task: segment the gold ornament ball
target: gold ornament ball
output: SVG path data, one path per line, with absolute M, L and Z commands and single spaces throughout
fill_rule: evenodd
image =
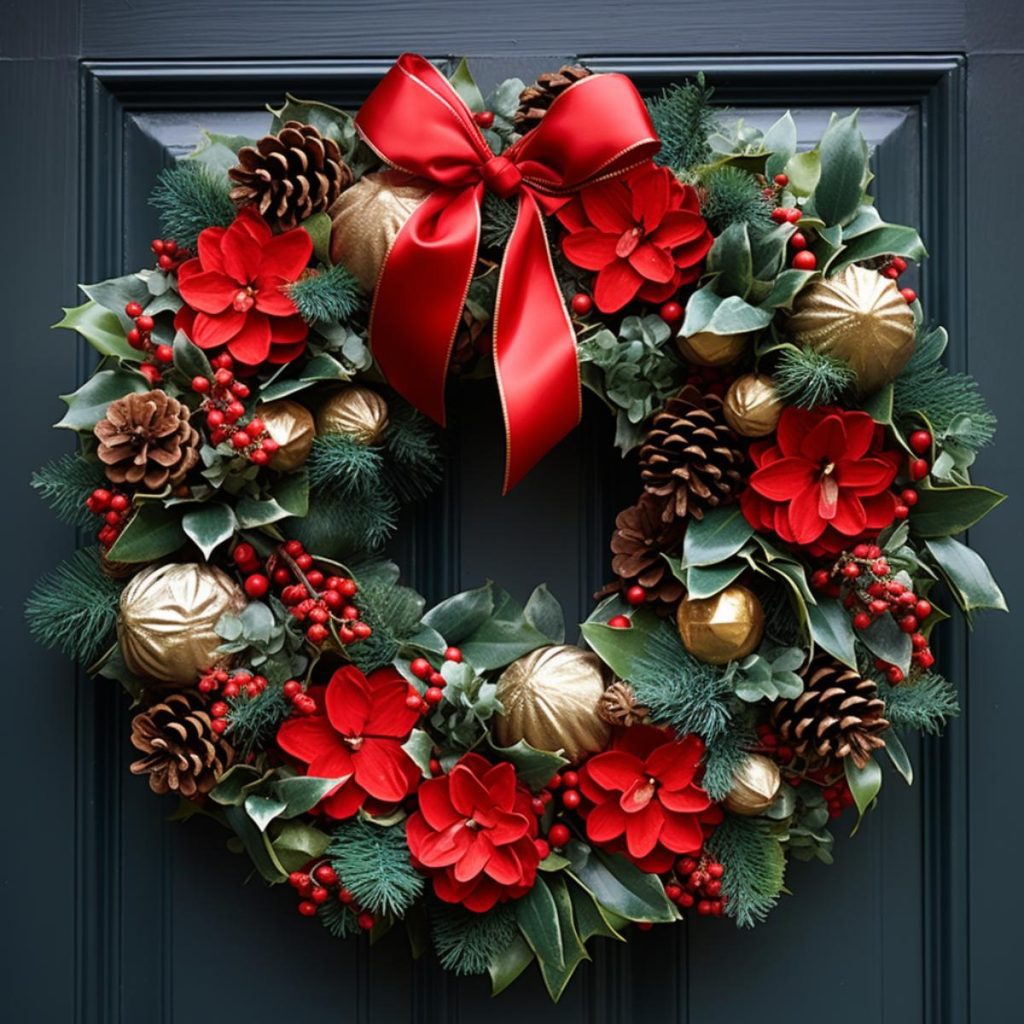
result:
M 702 661 L 720 666 L 747 656 L 757 648 L 762 638 L 764 626 L 764 613 L 760 601 L 748 588 L 735 584 L 726 588 L 718 594 L 706 599 L 685 598 L 677 608 L 677 625 L 683 645 L 690 654 Z
M 320 406 L 316 416 L 316 431 L 318 435 L 335 434 L 346 434 L 354 437 L 365 445 L 373 445 L 379 441 L 389 424 L 388 408 L 385 401 L 377 392 L 365 387 L 354 385 L 342 389 L 331 396 Z
M 881 276 L 877 271 L 851 265 L 835 276 L 816 281 L 799 293 L 785 329 L 794 343 L 845 361 L 856 374 L 858 391 L 862 394 L 873 393 L 897 376 L 907 363 L 912 353 L 916 335 L 913 314 L 894 281 Z
M 729 425 L 740 435 L 748 437 L 763 437 L 773 432 L 777 426 L 783 406 L 777 395 L 773 381 L 767 376 L 751 373 L 738 377 L 727 391 L 723 405 L 724 416 Z
M 230 577 L 218 568 L 194 563 L 158 565 L 142 570 L 128 583 L 121 596 L 117 634 L 123 658 L 130 671 L 137 675 L 160 682 L 184 687 L 194 685 L 199 672 L 225 658 L 215 650 L 224 642 L 213 629 L 223 614 L 240 612 L 247 603 L 244 593 Z
M 256 414 L 263 422 L 269 435 L 279 446 L 269 463 L 272 468 L 286 472 L 292 472 L 300 468 L 307 461 L 316 433 L 313 416 L 306 408 L 297 402 L 286 399 L 280 399 L 257 407 Z
M 610 735 L 610 726 L 598 715 L 598 704 L 608 682 L 607 671 L 597 655 L 569 645 L 556 645 L 539 648 L 512 663 L 502 674 L 497 683 L 497 696 L 505 710 L 496 720 L 495 731 L 500 745 L 510 746 L 521 740 L 540 750 L 553 751 L 563 750 L 567 758 L 576 763 L 587 754 L 605 749 Z
M 344 265 L 367 291 L 374 288 L 385 258 L 400 230 L 431 191 L 421 180 L 396 170 L 386 170 L 366 175 L 342 193 L 328 211 L 332 221 L 330 252 L 332 262 Z
M 696 365 L 711 367 L 723 366 L 733 362 L 741 356 L 746 348 L 747 334 L 728 334 L 722 335 L 709 332 L 698 332 L 688 337 L 678 336 L 676 342 L 680 354 L 688 361 Z
M 781 785 L 781 775 L 779 767 L 776 762 L 762 755 L 749 754 L 734 772 L 731 787 L 723 803 L 726 809 L 733 813 L 746 816 L 755 816 L 767 810 L 775 800 Z

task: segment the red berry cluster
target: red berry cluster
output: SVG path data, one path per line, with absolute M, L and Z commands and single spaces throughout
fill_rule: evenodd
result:
M 258 698 L 266 689 L 269 682 L 265 677 L 244 671 L 233 674 L 221 684 L 219 678 L 215 679 L 216 685 L 223 687 L 223 695 L 229 699 L 245 694 L 248 699 Z M 211 703 L 209 710 L 212 719 L 211 726 L 216 733 L 221 734 L 227 730 L 229 723 L 230 706 L 224 699 Z M 203 683 L 209 681 L 211 676 L 219 677 L 222 673 L 216 672 L 203 677 L 199 685 L 202 690 Z
M 768 722 L 759 722 L 756 728 L 759 741 L 757 751 L 774 759 L 782 766 L 788 765 L 794 760 L 795 754 L 791 747 L 781 744 L 778 736 Z
M 150 245 L 152 252 L 157 256 L 157 264 L 160 269 L 169 272 L 177 270 L 180 265 L 189 258 L 191 254 L 188 249 L 181 247 L 172 239 L 154 239 Z
M 317 712 L 317 704 L 313 697 L 304 692 L 302 685 L 298 680 L 291 679 L 284 683 L 282 690 L 283 694 L 292 704 L 297 713 L 305 715 L 311 715 Z
M 139 368 L 140 372 L 145 376 L 151 385 L 159 383 L 162 375 L 159 366 L 173 362 L 173 350 L 170 345 L 153 343 L 152 333 L 155 323 L 153 317 L 144 313 L 143 308 L 138 302 L 133 301 L 126 304 L 124 313 L 134 321 L 134 326 L 126 333 L 126 340 L 131 347 L 143 353 L 143 360 Z
M 823 787 L 822 794 L 826 802 L 830 819 L 839 818 L 843 810 L 854 805 L 854 797 L 844 776 L 841 776 Z
M 121 491 L 96 488 L 85 501 L 86 508 L 95 515 L 102 517 L 103 525 L 97 535 L 98 542 L 108 550 L 114 543 L 127 522 L 131 509 L 131 499 Z
M 333 898 L 353 912 L 360 930 L 369 931 L 374 927 L 376 920 L 372 914 L 360 908 L 351 892 L 343 886 L 337 873 L 330 863 L 323 861 L 306 870 L 292 872 L 289 876 L 289 883 L 296 892 L 299 899 L 298 910 L 302 916 L 311 917 L 316 915 L 318 908 Z
M 218 693 L 228 699 L 237 697 L 243 693 L 250 698 L 258 697 L 266 688 L 268 684 L 266 677 L 244 670 L 232 671 L 210 668 L 203 672 L 197 686 L 198 690 L 203 694 Z
M 909 446 L 918 458 L 909 460 L 908 473 L 911 479 L 916 482 L 924 479 L 930 473 L 930 464 L 923 456 L 931 453 L 933 438 L 930 432 L 924 429 L 919 429 L 911 433 L 908 439 Z
M 703 916 L 721 917 L 728 899 L 722 892 L 723 865 L 705 852 L 701 852 L 697 857 L 689 856 L 678 858 L 674 872 L 664 886 L 666 895 L 671 902 L 684 909 L 696 907 L 697 913 Z
M 244 456 L 257 465 L 266 465 L 279 448 L 279 444 L 270 437 L 261 418 L 253 417 L 244 425 L 238 422 L 247 414 L 242 400 L 250 395 L 248 386 L 234 376 L 231 357 L 225 353 L 213 360 L 215 370 L 212 379 L 202 376 L 195 376 L 191 382 L 192 390 L 198 394 L 205 396 L 200 408 L 205 413 L 211 444 L 216 445 L 229 441 L 236 453 Z
M 907 261 L 899 256 L 891 255 L 884 258 L 878 269 L 882 276 L 892 280 L 898 280 L 901 274 L 907 270 L 908 266 Z M 900 289 L 900 293 L 908 304 L 912 303 L 917 299 L 917 295 L 913 288 L 905 287 Z
M 431 706 L 435 706 L 443 700 L 446 681 L 441 672 L 436 670 L 426 658 L 420 657 L 410 662 L 410 670 L 416 678 L 428 684 L 422 696 L 415 689 L 411 689 L 406 701 L 409 709 L 416 709 L 425 714 Z M 448 647 L 444 653 L 444 660 L 459 664 L 463 658 L 461 651 L 456 647 Z
M 710 367 L 691 365 L 686 366 L 687 372 L 685 385 L 697 387 L 704 394 L 710 394 L 723 399 L 729 387 L 735 378 L 735 374 L 731 367 Z

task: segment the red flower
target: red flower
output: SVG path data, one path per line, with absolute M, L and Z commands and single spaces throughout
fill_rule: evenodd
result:
M 558 212 L 558 218 L 570 233 L 562 240 L 563 253 L 574 265 L 597 272 L 594 293 L 595 304 L 604 312 L 615 312 L 635 298 L 654 303 L 663 302 L 700 276 L 703 260 L 714 240 L 699 210 L 698 194 L 691 186 L 680 183 L 668 169 L 647 163 L 628 175 L 586 187 Z
M 677 855 L 698 852 L 704 843 L 706 825 L 717 824 L 722 814 L 697 781 L 704 750 L 703 740 L 693 734 L 677 740 L 670 731 L 648 726 L 634 726 L 623 732 L 610 749 L 591 758 L 580 768 L 580 788 L 585 797 L 594 804 L 586 819 L 587 835 L 594 843 L 615 848 L 624 846 L 626 855 L 645 870 L 660 873 L 668 870 Z
M 321 778 L 346 777 L 321 803 L 321 808 L 330 817 L 340 819 L 351 817 L 369 800 L 377 802 L 373 806 L 397 804 L 415 791 L 422 773 L 401 747 L 418 719 L 418 712 L 405 706 L 410 687 L 397 671 L 388 667 L 365 676 L 355 667 L 347 666 L 336 671 L 327 686 L 315 692 L 317 705 L 327 713 L 289 718 L 278 728 L 277 745 L 286 753 L 307 765 L 306 775 Z
M 888 489 L 898 470 L 900 454 L 882 449 L 884 430 L 865 412 L 826 407 L 804 410 L 788 406 L 781 415 L 775 438 L 753 444 L 749 451 L 756 468 L 740 500 L 742 513 L 756 529 L 773 532 L 790 544 L 813 547 L 815 552 L 837 554 L 854 540 L 878 532 L 893 521 L 898 500 Z
M 407 840 L 416 866 L 432 872 L 435 892 L 445 902 L 460 903 L 473 912 L 489 911 L 496 903 L 521 897 L 534 886 L 539 856 L 534 842 L 537 832 L 537 820 L 532 810 L 530 792 L 518 783 L 513 765 L 507 761 L 494 765 L 476 753 L 464 755 L 448 774 L 424 782 L 418 792 L 419 810 L 412 814 L 407 823 Z
M 210 227 L 199 233 L 198 256 L 185 262 L 178 270 L 178 287 L 185 304 L 175 318 L 175 328 L 182 331 L 201 349 L 214 349 L 225 345 L 232 357 L 253 368 L 263 363 L 284 364 L 304 352 L 309 328 L 282 287 L 294 282 L 304 270 L 312 254 L 312 238 L 303 228 L 296 228 L 275 236 L 260 215 L 247 207 L 228 228 Z

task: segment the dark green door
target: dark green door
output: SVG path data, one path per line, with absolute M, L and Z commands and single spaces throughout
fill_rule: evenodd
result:
M 1018 235 L 1024 226 L 1017 169 L 1024 155 L 1024 18 L 1012 0 L 860 0 L 687 2 L 437 3 L 240 0 L 17 0 L 4 4 L 0 42 L 5 128 L 3 175 L 6 446 L 8 467 L 5 620 L 4 821 L 1 886 L 6 930 L 0 1017 L 10 1022 L 92 1022 L 457 1021 L 789 1022 L 1003 1022 L 1019 1015 L 1009 993 L 1022 902 L 1014 868 L 1020 848 L 1018 720 L 1024 716 L 1012 619 L 989 617 L 972 636 L 950 630 L 940 656 L 962 686 L 965 715 L 944 740 L 914 752 L 920 778 L 910 792 L 894 788 L 855 839 L 838 842 L 836 867 L 795 864 L 788 879 L 793 895 L 754 933 L 704 919 L 634 937 L 627 947 L 601 946 L 555 1009 L 537 980 L 526 977 L 493 1004 L 482 979 L 460 982 L 410 958 L 399 936 L 371 950 L 360 941 L 338 944 L 297 917 L 291 899 L 251 881 L 213 828 L 170 825 L 142 782 L 128 776 L 127 709 L 115 690 L 76 677 L 66 662 L 31 645 L 16 612 L 35 576 L 73 548 L 74 538 L 44 515 L 26 484 L 31 468 L 60 451 L 63 440 L 47 430 L 86 357 L 46 333 L 61 304 L 73 304 L 75 280 L 97 280 L 142 264 L 156 224 L 145 198 L 156 170 L 196 140 L 199 124 L 240 132 L 287 89 L 345 105 L 358 102 L 397 52 L 470 53 L 480 80 L 531 76 L 576 53 L 598 68 L 625 70 L 648 92 L 703 68 L 721 99 L 760 124 L 790 106 L 808 139 L 816 138 L 830 109 L 859 107 L 881 179 L 879 202 L 888 219 L 918 225 L 933 252 L 919 283 L 929 309 L 951 329 L 951 361 L 976 373 L 1002 419 L 1001 444 L 984 458 L 983 479 L 1019 498 L 1024 494 L 1020 400 Z M 491 390 L 466 388 L 456 397 L 449 481 L 442 499 L 406 530 L 399 558 L 430 599 L 493 576 L 520 597 L 545 578 L 571 615 L 582 616 L 605 571 L 604 548 L 623 475 L 599 409 L 508 498 L 500 500 L 499 413 Z M 997 570 L 1011 606 L 1022 605 L 1020 518 L 1011 508 L 976 530 L 972 541 Z

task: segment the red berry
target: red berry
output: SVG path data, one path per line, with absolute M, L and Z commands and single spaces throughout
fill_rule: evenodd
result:
M 251 439 L 245 431 L 238 431 L 232 435 L 231 442 L 233 447 L 240 450 L 248 447 L 251 442 Z
M 215 701 L 210 707 L 210 715 L 214 718 L 225 718 L 229 711 L 229 705 L 223 701 Z
M 929 601 L 922 599 L 916 602 L 914 610 L 916 616 L 922 620 L 926 619 L 933 613 L 933 607 Z
M 808 244 L 806 236 L 802 232 L 797 231 L 790 237 L 789 244 L 795 250 L 802 250 L 806 249 Z
M 550 791 L 554 791 L 558 789 L 562 786 L 562 776 L 556 772 L 548 781 L 545 785 L 546 790 Z
M 443 689 L 447 684 L 445 678 L 441 673 L 434 671 L 433 670 L 427 678 L 427 681 L 429 685 Z
M 929 463 L 924 458 L 921 458 L 910 461 L 909 472 L 912 480 L 917 481 L 924 479 L 928 475 L 930 468 Z
M 579 791 L 574 789 L 567 789 L 563 792 L 561 797 L 563 805 L 569 810 L 573 810 L 579 807 L 581 801 L 581 797 Z
M 900 273 L 906 271 L 908 265 L 906 260 L 899 256 L 892 256 L 891 265 Z
M 548 832 L 547 837 L 553 847 L 558 848 L 564 847 L 570 838 L 570 830 L 563 824 L 557 823 L 552 825 Z
M 889 266 L 884 268 L 880 271 L 881 275 L 887 279 L 894 280 L 898 278 L 900 272 L 893 266 Z
M 162 344 L 157 346 L 154 353 L 157 360 L 162 363 L 167 364 L 173 362 L 173 350 L 171 346 L 166 344 Z
M 647 592 L 642 586 L 634 585 L 627 589 L 624 596 L 627 602 L 632 605 L 637 606 L 643 604 L 647 597 Z
M 842 569 L 842 573 L 845 577 L 853 579 L 860 577 L 861 571 L 860 566 L 854 562 L 847 562 Z
M 935 659 L 932 653 L 927 649 L 915 655 L 919 666 L 926 669 L 931 667 L 935 664 Z
M 410 665 L 410 670 L 415 677 L 424 681 L 433 671 L 432 667 L 426 659 L 421 657 L 413 660 Z
M 869 609 L 872 615 L 877 616 L 887 613 L 889 607 L 888 602 L 882 599 L 874 599 L 869 604 Z
M 448 647 L 444 653 L 445 660 L 456 663 L 461 663 L 463 658 L 462 653 L 457 647 Z
M 321 624 L 313 624 L 306 630 L 306 636 L 313 644 L 318 645 L 322 644 L 329 637 L 329 632 L 325 626 Z
M 208 392 L 210 388 L 210 381 L 205 377 L 201 376 L 197 376 L 193 378 L 191 385 L 193 391 L 200 394 L 204 394 Z
M 358 592 L 358 588 L 354 580 L 346 578 L 342 580 L 338 589 L 340 593 L 347 597 L 352 597 Z
M 817 263 L 816 256 L 810 250 L 804 249 L 795 253 L 792 260 L 792 265 L 795 269 L 807 271 L 812 271 L 816 269 Z
M 405 706 L 411 710 L 416 710 L 420 709 L 421 703 L 421 699 L 418 693 L 414 690 L 410 691 L 405 700 Z
M 148 363 L 144 363 L 139 366 L 139 371 L 148 381 L 152 385 L 159 383 L 161 379 L 161 374 L 159 370 L 155 365 Z
M 541 838 L 535 838 L 534 843 L 538 858 L 542 861 L 550 855 L 551 848 L 548 842 Z
M 287 681 L 283 686 L 282 691 L 285 696 L 289 699 L 293 699 L 302 692 L 301 684 L 296 680 L 292 679 Z
M 489 110 L 477 111 L 473 116 L 476 123 L 483 129 L 489 129 L 493 125 L 495 116 L 493 112 Z
M 155 323 L 152 317 L 147 315 L 140 315 L 135 318 L 135 323 L 138 330 L 144 333 L 148 333 L 152 331 Z
M 872 620 L 870 615 L 864 612 L 860 612 L 854 616 L 852 621 L 855 629 L 863 630 L 869 627 Z
M 890 565 L 883 559 L 878 559 L 872 563 L 871 568 L 873 573 L 877 576 L 883 577 L 889 575 L 890 571 Z
M 896 685 L 902 682 L 904 678 L 904 674 L 898 666 L 892 665 L 887 670 L 886 674 L 890 683 Z
M 802 217 L 802 211 L 797 208 L 789 208 L 787 211 L 787 221 L 791 223 L 797 223 Z
M 317 915 L 317 906 L 313 901 L 305 900 L 298 904 L 298 910 L 301 915 L 309 917 Z
M 900 294 L 909 305 L 915 302 L 917 298 L 917 294 L 914 289 L 908 287 L 900 289 Z
M 922 455 L 930 451 L 933 440 L 931 433 L 927 430 L 923 429 L 919 429 L 911 433 L 908 442 L 912 450 L 918 455 Z
M 593 305 L 593 301 L 591 297 L 585 293 L 579 292 L 572 297 L 571 304 L 572 311 L 580 316 L 586 316 L 591 310 Z
M 830 578 L 829 572 L 823 569 L 819 569 L 812 574 L 811 581 L 811 585 L 816 589 L 822 589 L 829 584 Z
M 326 886 L 332 886 L 338 884 L 338 877 L 336 872 L 330 864 L 324 863 L 317 866 L 313 874 L 317 881 Z
M 909 507 L 904 504 L 897 504 L 894 509 L 894 518 L 901 520 L 906 519 L 909 515 Z
M 630 628 L 631 624 L 631 620 L 628 616 L 620 614 L 615 616 L 608 620 L 608 625 L 614 628 Z
M 143 307 L 138 303 L 133 301 L 126 304 L 125 309 L 126 314 L 133 319 L 141 315 L 143 311 Z
M 267 577 L 259 573 L 255 573 L 247 577 L 244 583 L 244 588 L 249 597 L 254 598 L 261 598 L 270 590 L 270 583 Z
M 777 223 L 784 223 L 788 221 L 788 212 L 786 208 L 780 207 L 776 207 L 771 212 L 771 219 Z
M 310 894 L 311 898 L 315 903 L 320 904 L 326 902 L 329 897 L 329 893 L 327 889 L 321 886 L 318 886 L 313 888 Z
M 376 921 L 373 915 L 367 912 L 363 912 L 358 915 L 357 919 L 357 923 L 360 929 L 367 931 L 371 930 L 374 926 Z
M 432 686 L 427 688 L 424 694 L 424 698 L 428 704 L 437 705 L 443 700 L 444 694 L 442 689 L 436 686 Z
M 916 632 L 919 627 L 919 621 L 915 615 L 906 615 L 899 620 L 899 626 L 902 631 L 909 634 Z
M 224 733 L 229 725 L 225 718 L 216 718 L 211 721 L 211 727 L 218 735 Z
M 304 548 L 301 542 L 297 540 L 289 540 L 284 546 L 284 552 L 293 558 L 296 558 L 304 553 Z
M 900 496 L 901 502 L 909 507 L 912 507 L 917 504 L 919 497 L 918 492 L 908 487 L 901 492 Z
M 670 324 L 676 323 L 682 319 L 683 315 L 683 308 L 678 302 L 670 301 L 663 304 L 660 308 L 659 313 L 662 319 Z
M 773 180 L 776 185 L 783 188 L 789 184 L 789 179 L 787 175 L 783 173 L 781 173 L 774 176 Z

